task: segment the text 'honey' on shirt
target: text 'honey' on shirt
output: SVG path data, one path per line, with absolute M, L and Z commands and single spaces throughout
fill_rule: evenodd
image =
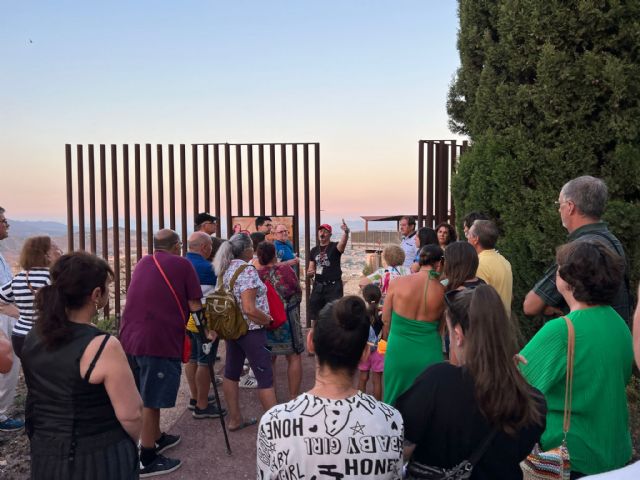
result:
M 257 441 L 257 476 L 258 480 L 275 479 L 314 478 L 321 479 L 332 478 L 400 479 L 402 471 L 403 425 L 402 417 L 396 409 L 375 399 L 370 395 L 359 392 L 353 396 L 339 400 L 326 399 L 304 393 L 288 403 L 275 406 L 264 414 L 260 423 Z

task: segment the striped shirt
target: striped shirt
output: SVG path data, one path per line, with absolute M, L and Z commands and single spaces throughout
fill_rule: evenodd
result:
M 34 302 L 35 294 L 42 287 L 50 284 L 50 278 L 49 269 L 37 267 L 28 271 L 22 271 L 15 276 L 12 281 L 5 284 L 0 287 L 0 300 L 9 303 L 14 303 L 19 311 L 19 318 L 13 329 L 13 335 L 27 335 L 33 326 L 36 319 Z

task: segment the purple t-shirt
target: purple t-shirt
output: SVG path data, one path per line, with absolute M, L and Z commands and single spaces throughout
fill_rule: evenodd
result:
M 121 321 L 120 334 L 120 341 L 127 354 L 139 356 L 153 356 L 171 358 L 181 358 L 183 347 L 186 318 L 182 316 L 174 297 L 156 265 L 152 255 L 146 255 L 136 265 L 126 297 L 126 302 Z M 202 293 L 198 277 L 190 261 L 184 258 L 162 251 L 156 251 L 156 258 L 170 281 L 179 299 L 186 317 L 189 311 L 188 300 L 200 300 Z

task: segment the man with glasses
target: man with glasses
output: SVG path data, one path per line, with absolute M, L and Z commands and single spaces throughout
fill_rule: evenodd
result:
M 276 250 L 276 254 L 279 262 L 292 266 L 297 265 L 299 260 L 295 253 L 293 244 L 289 239 L 289 232 L 287 226 L 284 224 L 280 223 L 276 225 L 274 232 L 275 236 L 274 245 Z
M 13 359 L 13 363 L 11 368 L 6 374 L 0 374 L 0 431 L 7 432 L 21 430 L 24 426 L 24 420 L 10 418 L 7 414 L 13 406 L 20 367 L 20 360 L 11 352 Z M 11 338 L 12 331 L 18 317 L 19 313 L 14 304 L 6 304 L 0 301 L 0 330 L 8 339 Z M 12 273 L 9 265 L 0 253 L 0 285 L 4 285 L 12 280 Z M 5 216 L 5 210 L 0 206 L 0 240 L 5 240 L 8 236 L 8 232 L 10 226 Z
M 259 232 L 264 233 L 265 236 L 269 236 L 271 234 L 273 225 L 271 217 L 266 216 L 258 216 L 255 220 L 256 231 Z
M 180 256 L 182 243 L 177 233 L 169 229 L 162 229 L 154 235 L 154 253 L 144 256 L 136 265 L 127 294 L 127 299 L 122 316 L 120 330 L 120 340 L 126 353 L 144 404 L 140 457 L 140 477 L 160 475 L 176 470 L 181 464 L 180 460 L 165 457 L 160 453 L 180 443 L 180 436 L 163 433 L 160 429 L 160 408 L 174 408 L 180 383 L 186 319 L 190 312 L 194 315 L 201 315 L 202 307 L 201 301 L 202 293 L 198 276 L 191 262 Z
M 590 176 L 581 176 L 566 183 L 562 188 L 556 202 L 563 227 L 569 232 L 568 241 L 598 241 L 625 259 L 625 279 L 619 288 L 612 306 L 626 322 L 630 323 L 631 311 L 628 269 L 624 249 L 619 240 L 609 231 L 606 223 L 601 220 L 606 206 L 608 191 L 605 183 L 600 179 Z M 523 310 L 526 315 L 562 315 L 566 309 L 566 305 L 555 284 L 557 265 L 554 263 L 526 296 L 523 306 Z

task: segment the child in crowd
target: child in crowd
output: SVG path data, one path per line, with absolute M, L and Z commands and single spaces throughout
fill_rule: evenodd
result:
M 382 295 L 381 290 L 376 284 L 369 284 L 364 287 L 362 292 L 367 308 L 367 312 L 370 322 L 370 331 L 368 343 L 372 349 L 367 359 L 359 363 L 358 367 L 359 371 L 359 389 L 366 394 L 366 389 L 369 378 L 369 372 L 372 372 L 373 392 L 373 396 L 378 400 L 382 400 L 382 374 L 384 367 L 384 355 L 378 352 L 378 343 L 383 325 L 380 312 L 380 304 Z

